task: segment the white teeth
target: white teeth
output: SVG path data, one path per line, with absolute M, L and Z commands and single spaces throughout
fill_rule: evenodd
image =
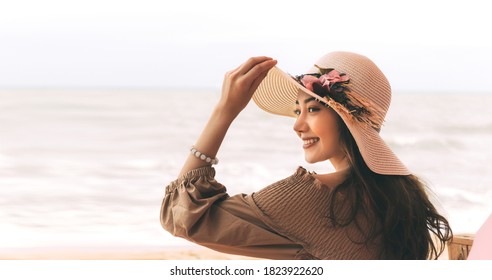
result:
M 319 141 L 319 138 L 311 138 L 313 139 L 308 139 L 303 141 L 305 145 L 308 145 Z

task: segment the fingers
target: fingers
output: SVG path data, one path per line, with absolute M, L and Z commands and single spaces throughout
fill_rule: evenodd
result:
M 272 58 L 265 56 L 261 56 L 257 57 L 252 57 L 249 59 L 238 68 L 238 72 L 241 74 L 245 74 L 249 72 L 252 68 L 261 63 L 270 60 L 272 60 Z
M 238 67 L 233 70 L 232 70 L 227 73 L 229 76 L 238 77 L 250 71 L 254 66 L 267 60 L 271 60 L 272 58 L 264 56 L 261 56 L 257 57 L 252 57 Z
M 250 91 L 253 92 L 256 90 L 259 85 L 267 75 L 270 69 L 276 65 L 277 61 L 275 60 L 269 60 L 271 61 L 266 61 L 261 64 L 255 66 L 245 77 L 245 79 L 247 75 L 251 75 L 251 77 L 253 80 L 250 87 Z
M 246 82 L 244 83 L 250 84 L 252 89 L 254 81 L 260 78 L 260 81 L 266 76 L 268 72 L 272 67 L 276 65 L 277 61 L 275 60 L 270 59 L 268 60 L 263 61 L 260 63 L 255 65 L 246 73 L 240 78 Z
M 257 88 L 261 82 L 266 76 L 269 70 L 276 65 L 277 61 L 267 57 L 253 57 L 236 69 L 227 73 L 226 73 L 222 87 L 222 94 L 221 99 L 219 102 L 220 106 L 230 114 L 235 116 L 245 108 Z
M 249 59 L 244 63 L 234 70 L 230 71 L 226 74 L 226 79 L 230 81 L 234 81 L 242 90 L 250 91 L 254 91 L 258 86 L 267 74 L 272 67 L 276 65 L 277 61 L 269 57 L 263 56 L 258 57 L 253 57 Z
M 234 77 L 234 83 L 239 92 L 241 92 L 246 97 L 252 95 L 258 86 L 270 70 L 277 62 L 276 60 L 271 60 L 271 59 L 262 62 L 253 66 L 253 68 L 243 75 Z
M 255 78 L 265 72 L 268 72 L 272 67 L 276 65 L 277 61 L 272 59 L 270 59 L 261 62 L 253 66 L 248 72 L 244 73 L 243 78 L 257 79 Z

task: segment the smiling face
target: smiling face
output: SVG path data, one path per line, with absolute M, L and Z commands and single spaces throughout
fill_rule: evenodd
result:
M 293 128 L 297 134 L 303 141 L 303 147 L 305 154 L 305 160 L 309 163 L 313 163 L 330 160 L 336 169 L 342 167 L 345 156 L 339 143 L 340 137 L 338 120 L 339 116 L 330 108 L 319 102 L 311 96 L 299 90 L 295 111 L 297 118 Z

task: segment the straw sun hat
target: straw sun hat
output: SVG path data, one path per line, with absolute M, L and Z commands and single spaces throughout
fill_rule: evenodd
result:
M 260 108 L 271 113 L 286 116 L 296 117 L 294 110 L 298 92 L 302 91 L 331 107 L 342 119 L 347 126 L 355 140 L 365 162 L 372 171 L 379 174 L 394 175 L 410 175 L 409 171 L 391 150 L 379 135 L 380 130 L 391 101 L 391 88 L 389 82 L 379 68 L 368 58 L 358 54 L 347 52 L 333 52 L 322 56 L 306 74 L 313 74 L 293 77 L 276 67 L 271 69 L 254 94 L 253 99 Z

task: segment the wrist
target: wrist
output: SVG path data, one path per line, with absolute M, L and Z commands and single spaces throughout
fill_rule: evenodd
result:
M 214 109 L 212 113 L 212 118 L 216 121 L 228 123 L 232 123 L 239 113 L 231 111 L 228 107 L 222 104 L 220 102 Z

